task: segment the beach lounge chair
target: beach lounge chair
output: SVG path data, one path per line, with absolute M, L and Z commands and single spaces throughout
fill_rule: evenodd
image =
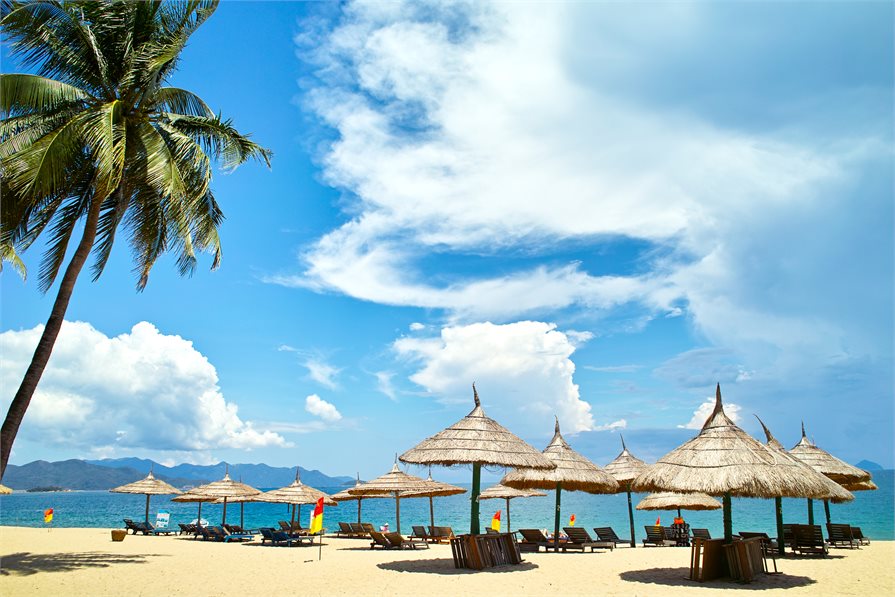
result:
M 362 534 L 361 536 L 366 537 L 370 537 L 372 531 L 376 531 L 372 523 L 364 523 L 360 523 Z
M 427 541 L 415 538 L 406 538 L 396 532 L 391 532 L 387 533 L 384 533 L 384 538 L 391 543 L 394 548 L 401 549 L 414 549 L 418 546 L 428 549 L 429 545 Z
M 690 530 L 694 538 L 711 539 L 711 536 L 709 530 L 704 528 L 694 528 Z
M 349 526 L 352 532 L 352 536 L 360 538 L 369 538 L 369 533 L 365 529 L 361 523 L 348 523 Z
M 223 526 L 226 531 L 231 534 L 238 535 L 252 535 L 257 534 L 260 532 L 255 529 L 245 529 L 239 525 L 224 524 Z
M 339 528 L 334 535 L 337 537 L 352 537 L 356 536 L 349 523 L 343 522 L 338 522 Z
M 180 528 L 180 535 L 197 535 L 197 525 L 191 524 L 177 523 Z
M 232 526 L 235 528 L 242 528 L 237 525 L 226 525 L 222 527 L 218 527 L 222 533 L 224 542 L 237 541 L 250 541 L 254 539 L 254 534 L 245 532 L 239 533 L 231 532 L 228 526 Z
M 666 538 L 664 527 L 651 525 L 644 527 L 646 532 L 647 537 L 643 541 L 644 546 L 674 546 L 678 543 L 674 540 Z
M 793 548 L 794 542 L 793 524 L 782 524 L 783 532 L 783 542 L 784 548 L 788 547 Z M 778 537 L 778 542 L 780 539 Z
M 369 548 L 374 549 L 377 547 L 384 549 L 395 549 L 399 546 L 394 545 L 383 533 L 375 530 L 369 533 L 372 540 Z
M 431 538 L 427 532 L 425 526 L 421 525 L 415 525 L 411 527 L 413 531 L 409 538 L 416 539 L 420 539 L 424 541 L 429 541 Z
M 851 526 L 844 524 L 827 523 L 828 537 L 828 543 L 833 547 L 846 547 L 852 549 L 859 547 L 859 542 L 854 539 Z
M 793 551 L 797 552 L 801 555 L 807 554 L 812 555 L 820 555 L 824 557 L 829 553 L 823 538 L 821 527 L 818 525 L 793 525 Z
M 273 546 L 285 546 L 290 547 L 294 545 L 302 545 L 305 541 L 313 542 L 312 538 L 305 536 L 292 535 L 282 530 L 271 530 L 270 539 Z
M 158 528 L 151 524 L 153 523 L 143 523 L 148 529 L 148 534 L 154 535 L 156 536 L 161 535 L 165 535 L 176 534 L 179 532 L 172 528 Z
M 444 543 L 449 543 L 454 536 L 454 533 L 451 527 L 437 526 L 429 526 L 429 537 L 433 542 Z
M 774 574 L 778 573 L 777 570 L 776 559 L 779 554 L 777 541 L 769 537 L 767 533 L 761 532 L 739 532 L 739 536 L 743 539 L 757 539 L 760 541 L 764 570 L 766 573 L 771 574 L 767 564 L 768 559 L 772 560 L 774 568 Z
M 568 537 L 567 541 L 561 544 L 562 551 L 572 549 L 584 551 L 588 547 L 592 553 L 596 549 L 607 549 L 612 550 L 615 546 L 614 542 L 594 541 L 586 530 L 580 527 L 564 527 L 563 530 Z
M 539 551 L 539 548 L 543 546 L 547 550 L 553 546 L 553 542 L 549 540 L 542 530 L 538 529 L 517 529 L 523 538 L 519 545 L 520 551 Z
M 616 547 L 620 544 L 625 545 L 630 545 L 630 540 L 623 540 L 617 536 L 616 532 L 610 527 L 595 527 L 593 529 L 598 538 L 599 541 L 604 542 L 612 542 Z
M 870 541 L 869 538 L 865 537 L 862 532 L 860 527 L 851 526 L 852 537 L 862 545 L 869 545 Z
M 130 519 L 123 519 L 127 530 L 133 532 L 133 534 L 142 533 L 146 535 L 150 533 L 151 529 L 148 523 L 144 522 L 136 523 Z

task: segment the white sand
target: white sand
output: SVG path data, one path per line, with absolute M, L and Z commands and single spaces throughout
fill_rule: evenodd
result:
M 478 572 L 454 569 L 449 545 L 436 545 L 427 550 L 371 551 L 365 540 L 329 538 L 325 541 L 320 562 L 317 547 L 272 547 L 255 544 L 213 543 L 177 537 L 149 537 L 128 535 L 123 542 L 111 542 L 109 529 L 46 529 L 0 527 L 0 594 L 4 597 L 39 596 L 175 596 L 382 595 L 583 595 L 726 595 L 763 589 L 765 595 L 857 595 L 864 597 L 895 595 L 895 542 L 875 542 L 858 550 L 835 549 L 828 558 L 788 558 L 777 561 L 781 576 L 761 576 L 748 586 L 721 580 L 702 584 L 687 580 L 690 550 L 682 548 L 621 548 L 605 553 L 526 554 L 523 565 Z

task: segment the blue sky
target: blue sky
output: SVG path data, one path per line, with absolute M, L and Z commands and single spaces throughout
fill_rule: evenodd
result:
M 866 458 L 893 467 L 893 24 L 891 3 L 506 3 L 496 4 L 225 2 L 191 40 L 173 84 L 192 90 L 275 153 L 271 170 L 253 163 L 215 177 L 214 190 L 225 212 L 223 267 L 210 273 L 210 259 L 189 279 L 180 278 L 168 256 L 156 263 L 146 291 L 138 295 L 126 243 L 120 242 L 101 280 L 80 279 L 60 342 L 17 439 L 12 461 L 134 455 L 169 462 L 260 462 L 372 477 L 387 471 L 394 456 L 465 415 L 472 407 L 470 383 L 476 381 L 487 413 L 540 449 L 550 440 L 556 413 L 572 446 L 602 465 L 620 452 L 619 432 L 639 457 L 652 461 L 697 433 L 717 381 L 744 429 L 758 436 L 757 413 L 786 446 L 797 443 L 801 419 L 818 445 L 851 462 Z M 50 309 L 55 288 L 46 296 L 7 269 L 2 273 L 1 404 L 7 406 Z M 32 273 L 38 270 L 40 246 L 25 255 Z M 3 72 L 17 70 L 4 47 Z M 467 478 L 462 471 L 441 471 L 442 478 Z

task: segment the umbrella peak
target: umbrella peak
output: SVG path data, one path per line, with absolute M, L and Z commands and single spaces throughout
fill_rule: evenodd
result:
M 622 453 L 625 453 L 627 450 L 622 434 L 619 434 L 620 436 L 622 447 L 623 449 Z
M 720 389 L 720 385 L 718 382 L 716 389 L 715 405 L 713 411 L 706 421 L 702 429 L 704 430 L 712 428 L 723 427 L 731 427 L 735 425 L 731 419 L 724 413 L 722 398 Z
M 784 446 L 773 436 L 771 432 L 768 428 L 763 422 L 758 415 L 754 415 L 761 425 L 765 434 L 766 438 L 767 445 L 780 450 L 785 450 Z
M 477 393 L 477 390 L 475 386 L 475 382 L 473 382 L 472 386 L 474 394 L 474 402 L 476 407 L 480 407 L 481 405 L 479 397 Z

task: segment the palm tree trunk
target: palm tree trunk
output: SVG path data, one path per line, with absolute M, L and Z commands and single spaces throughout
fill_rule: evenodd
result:
M 5 472 L 16 435 L 35 391 L 50 357 L 62 325 L 67 308 L 77 279 L 91 251 L 96 235 L 102 199 L 94 196 L 86 220 L 83 235 L 65 271 L 51 313 L 21 384 L 12 401 L 0 432 L 0 480 Z

